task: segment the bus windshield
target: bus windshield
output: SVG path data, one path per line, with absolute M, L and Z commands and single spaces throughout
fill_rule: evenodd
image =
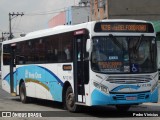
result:
M 145 73 L 154 72 L 157 70 L 156 53 L 156 44 L 155 37 L 139 36 L 126 36 L 122 37 L 110 35 L 111 36 L 96 36 L 92 38 L 93 40 L 93 47 L 92 51 L 91 60 L 92 70 L 96 72 L 109 73 Z

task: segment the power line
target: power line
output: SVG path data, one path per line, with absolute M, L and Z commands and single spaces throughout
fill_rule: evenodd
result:
M 45 15 L 57 13 L 68 11 L 67 9 L 70 7 L 64 7 L 62 8 L 61 8 L 53 10 L 46 11 L 42 12 L 34 13 L 25 13 L 25 15 L 30 16 L 43 15 Z M 76 6 L 79 7 L 86 7 L 84 6 Z M 76 8 L 74 9 L 78 9 L 80 8 Z
M 45 15 L 50 14 L 59 13 L 67 10 L 64 10 L 67 8 L 59 8 L 61 9 L 51 10 L 42 12 L 34 13 L 26 13 L 24 14 L 30 16 L 39 15 Z
M 43 15 L 47 15 L 52 14 L 59 13 L 67 11 L 68 10 L 61 10 L 63 11 L 52 12 L 44 13 L 40 13 L 28 14 L 24 14 L 27 16 L 32 16 Z
M 49 10 L 49 11 L 45 11 L 45 12 L 39 12 L 39 13 L 24 13 L 23 15 L 25 15 L 25 16 L 36 16 L 39 15 L 40 16 L 40 15 L 49 15 L 49 14 L 61 13 L 61 12 L 66 12 L 66 11 L 69 11 L 69 9 L 68 9 L 70 7 L 60 8 L 60 9 L 56 9 L 56 10 Z M 77 6 L 73 8 L 75 11 L 76 9 L 81 9 L 81 7 L 83 7 L 83 6 Z M 20 33 L 20 31 L 22 31 L 23 32 L 27 30 L 20 30 L 19 32 L 14 32 L 14 33 Z M 16 31 L 16 29 L 18 29 L 18 27 L 15 27 L 15 25 L 14 26 L 15 28 L 14 28 L 14 31 Z M 20 24 L 21 19 L 19 21 L 18 24 Z M 17 24 L 16 26 L 18 26 Z M 85 6 L 84 6 L 85 7 Z
M 35 13 L 37 12 L 33 13 L 35 12 L 29 13 L 25 13 L 25 15 L 43 15 L 55 13 L 63 11 L 67 11 L 65 9 L 69 8 L 67 7 L 62 7 L 64 8 L 59 8 L 57 9 L 44 11 L 39 12 Z M 74 1 L 74 7 L 75 5 L 75 0 Z M 71 4 L 70 6 L 72 6 Z
M 58 13 L 69 11 L 67 8 L 66 10 L 64 10 L 53 12 L 40 13 L 32 13 L 28 14 L 30 13 L 27 14 L 27 13 L 24 15 L 31 16 L 44 15 L 46 15 Z M 79 8 L 73 8 L 76 9 L 81 9 Z M 78 5 L 78 7 L 79 7 L 79 6 Z

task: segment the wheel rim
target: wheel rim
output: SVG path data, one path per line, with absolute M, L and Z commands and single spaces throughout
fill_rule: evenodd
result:
M 73 93 L 69 93 L 67 96 L 66 102 L 67 102 L 68 107 L 71 107 L 71 109 L 74 105 L 74 94 Z

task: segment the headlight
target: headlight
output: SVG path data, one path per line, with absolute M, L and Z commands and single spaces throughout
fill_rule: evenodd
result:
M 151 92 L 153 92 L 158 85 L 158 80 L 152 87 Z
M 109 92 L 108 87 L 105 86 L 99 83 L 95 82 L 93 82 L 93 85 L 101 91 L 107 94 L 109 94 Z

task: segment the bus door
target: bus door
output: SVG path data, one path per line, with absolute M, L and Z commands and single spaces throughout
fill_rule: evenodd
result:
M 75 34 L 74 45 L 74 87 L 75 101 L 81 103 L 85 103 L 85 90 L 84 85 L 87 78 L 88 80 L 88 77 L 86 77 L 86 72 L 88 76 L 89 72 L 85 70 L 88 70 L 88 66 L 86 66 L 86 64 L 84 63 L 86 63 L 84 58 L 86 49 L 85 50 L 86 38 L 87 40 L 85 33 L 84 35 L 85 31 L 84 29 L 83 32 L 79 32 L 75 31 L 74 36 Z M 75 33 L 77 32 L 78 34 Z M 81 34 L 78 33 L 83 33 Z
M 15 84 L 16 80 L 14 80 L 15 78 L 15 74 L 14 76 L 16 69 L 15 56 L 16 48 L 16 44 L 11 44 L 11 48 L 10 55 L 11 53 L 10 67 L 10 91 L 12 96 L 16 96 L 16 91 L 14 90 L 14 86 L 16 83 Z

